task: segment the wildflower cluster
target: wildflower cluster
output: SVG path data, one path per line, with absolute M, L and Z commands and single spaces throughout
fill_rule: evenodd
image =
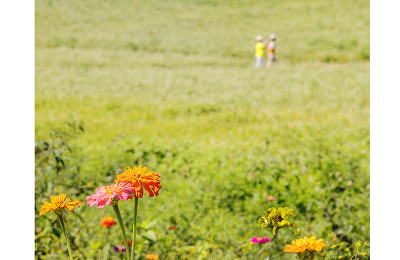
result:
M 267 212 L 264 212 L 266 216 L 264 217 L 260 217 L 258 220 L 258 226 L 263 227 L 263 228 L 268 227 L 272 228 L 272 232 L 274 236 L 278 233 L 279 229 L 285 227 L 294 227 L 296 224 L 289 222 L 289 218 L 293 216 L 294 210 L 287 207 L 275 209 L 277 208 L 273 207 L 272 207 L 267 210 Z
M 150 197 L 158 196 L 159 192 L 162 187 L 159 180 L 160 176 L 158 174 L 148 171 L 147 167 L 142 167 L 141 165 L 138 167 L 134 166 L 132 170 L 129 166 L 122 174 L 116 176 L 117 178 L 114 183 L 108 186 L 104 186 L 97 188 L 95 194 L 86 197 L 89 207 L 96 205 L 98 209 L 102 209 L 107 205 L 111 205 L 117 217 L 123 236 L 125 246 L 116 246 L 112 249 L 117 252 L 122 252 L 126 253 L 126 259 L 134 260 L 134 253 L 136 237 L 136 225 L 138 198 L 143 198 L 143 187 Z M 69 255 L 71 260 L 72 260 L 72 255 L 66 230 L 64 221 L 62 214 L 65 209 L 72 211 L 79 204 L 79 200 L 73 201 L 65 196 L 67 194 L 59 194 L 61 195 L 51 197 L 51 203 L 45 201 L 42 206 L 39 214 L 40 216 L 51 210 L 58 216 L 66 238 Z M 128 243 L 118 204 L 119 201 L 124 201 L 135 198 L 135 204 L 133 230 L 133 243 Z M 102 218 L 101 225 L 109 228 L 117 223 L 111 217 Z M 129 258 L 129 245 L 132 245 L 131 258 Z M 152 259 L 158 259 L 158 255 L 151 255 Z
M 332 257 L 339 259 L 348 259 L 352 260 L 357 259 L 365 259 L 362 257 L 368 257 L 369 255 L 369 244 L 367 241 L 361 242 L 363 241 L 357 241 L 356 243 L 352 244 L 346 241 L 343 241 L 336 237 L 334 237 L 334 234 L 329 234 L 327 239 L 330 239 L 329 254 Z
M 258 220 L 258 226 L 265 228 L 266 227 L 270 227 L 274 235 L 274 239 L 272 241 L 275 245 L 275 247 L 278 251 L 276 252 L 282 252 L 282 250 L 278 242 L 278 233 L 279 229 L 286 227 L 293 227 L 296 225 L 288 220 L 294 215 L 294 210 L 287 207 L 281 208 L 276 209 L 275 207 L 271 207 L 265 212 L 265 217 L 260 217 Z M 297 253 L 298 259 L 301 260 L 312 260 L 315 258 L 316 252 L 322 251 L 325 247 L 329 247 L 325 242 L 324 244 L 324 239 L 317 239 L 316 236 L 306 237 L 296 239 L 289 245 L 285 245 L 283 252 L 292 252 Z M 268 238 L 260 238 L 256 237 L 251 240 L 252 243 L 264 243 L 261 241 L 270 241 Z M 264 248 L 263 248 L 258 252 L 258 256 L 262 252 Z M 321 257 L 325 254 L 321 253 Z

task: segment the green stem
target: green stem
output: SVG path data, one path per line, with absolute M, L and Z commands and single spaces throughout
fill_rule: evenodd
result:
M 278 236 L 278 232 L 275 236 L 274 234 L 274 241 L 276 241 L 275 244 L 277 247 L 278 249 L 278 242 L 279 244 Z
M 263 244 L 261 247 L 260 251 L 258 253 L 258 257 L 260 257 L 262 252 L 263 252 L 267 244 Z
M 129 246 L 125 230 L 123 222 L 121 216 L 118 204 L 118 202 L 114 202 L 116 203 L 112 203 L 112 206 L 117 217 L 119 225 L 123 235 L 124 243 L 125 241 L 126 252 L 126 256 L 127 260 L 129 260 Z
M 135 259 L 134 258 L 134 253 L 136 242 L 136 227 L 137 213 L 138 203 L 138 199 L 139 198 L 135 197 L 135 201 L 134 214 L 133 231 L 133 240 L 132 247 L 131 260 Z
M 277 256 L 280 254 L 279 243 L 278 237 L 278 233 L 277 232 L 275 236 L 274 234 L 273 240 L 276 248 L 276 252 Z M 278 260 L 278 257 L 277 258 Z
M 65 225 L 64 219 L 61 213 L 60 215 L 58 215 L 60 222 L 61 222 L 61 226 L 63 230 L 67 244 L 67 246 L 69 254 L 70 259 L 73 260 L 71 251 L 69 241 L 68 236 Z

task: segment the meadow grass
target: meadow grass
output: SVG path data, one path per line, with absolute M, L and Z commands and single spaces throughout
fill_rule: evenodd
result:
M 241 250 L 251 237 L 272 235 L 257 226 L 257 218 L 270 206 L 289 206 L 295 209 L 297 228 L 293 232 L 324 237 L 331 233 L 348 244 L 358 240 L 369 240 L 369 1 L 363 1 L 165 1 L 36 1 L 35 107 L 36 119 L 36 142 L 54 144 L 54 155 L 36 154 L 36 209 L 40 202 L 58 192 L 68 193 L 70 198 L 83 200 L 101 185 L 109 185 L 124 167 L 143 164 L 161 175 L 162 190 L 159 197 L 141 199 L 139 211 L 139 257 L 154 252 L 167 259 L 198 258 L 231 259 L 238 257 L 254 259 Z M 74 251 L 80 258 L 100 259 L 105 255 L 119 260 L 124 255 L 112 254 L 110 247 L 123 240 L 117 228 L 110 234 L 99 228 L 100 218 L 113 214 L 111 207 L 100 210 L 83 206 L 67 218 Z M 56 218 L 38 217 L 36 221 L 36 257 L 42 259 L 52 259 L 66 253 L 59 247 Z M 277 52 L 278 64 L 270 69 L 253 69 L 254 37 L 260 33 L 266 37 L 271 33 L 277 34 Z M 120 207 L 128 228 L 132 222 L 133 203 L 123 202 Z M 52 156 L 63 158 L 64 167 L 58 167 Z M 82 123 L 84 132 L 77 135 L 74 124 Z M 290 240 L 297 238 L 287 230 L 282 239 Z M 264 200 L 269 194 L 278 199 L 272 202 Z M 178 230 L 168 231 L 170 225 L 177 225 Z M 53 134 L 59 129 L 64 137 Z M 67 142 L 71 150 L 62 148 Z M 69 137 L 71 131 L 77 136 Z

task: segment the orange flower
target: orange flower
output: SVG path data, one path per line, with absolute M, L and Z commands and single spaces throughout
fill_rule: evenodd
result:
M 122 182 L 127 183 L 133 186 L 135 190 L 135 196 L 139 198 L 143 198 L 143 186 L 146 191 L 150 197 L 157 196 L 159 191 L 162 187 L 158 178 L 160 178 L 160 175 L 149 171 L 147 171 L 148 167 L 143 167 L 143 169 L 141 165 L 138 167 L 134 166 L 132 170 L 129 166 L 123 173 L 116 176 L 117 178 L 116 182 Z
M 177 228 L 177 226 L 175 225 L 174 226 L 170 226 L 169 225 L 168 230 L 176 230 Z
M 113 218 L 109 216 L 110 217 L 106 217 L 102 219 L 101 224 L 101 225 L 106 227 L 109 228 L 114 225 L 116 224 L 116 223 Z
M 41 209 L 39 214 L 40 216 L 49 211 L 52 210 L 58 215 L 61 215 L 64 211 L 65 208 L 73 212 L 74 208 L 74 206 L 78 206 L 79 202 L 79 200 L 73 201 L 70 200 L 72 199 L 66 198 L 67 194 L 59 194 L 61 195 L 51 197 L 51 203 L 43 201 L 44 205 L 41 205 Z
M 159 259 L 159 255 L 153 254 L 148 254 L 148 256 L 147 254 L 145 258 L 148 259 Z
M 275 201 L 276 199 L 276 197 L 274 196 L 267 196 L 266 199 L 268 201 Z
M 284 252 L 289 252 L 302 253 L 306 251 L 306 250 L 311 251 L 321 251 L 323 248 L 329 246 L 322 241 L 325 239 L 320 239 L 316 240 L 316 236 L 313 236 L 309 238 L 306 237 L 298 239 L 292 241 L 291 245 L 286 245 L 284 249 Z

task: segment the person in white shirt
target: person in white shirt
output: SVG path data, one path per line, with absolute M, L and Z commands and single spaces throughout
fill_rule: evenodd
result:
M 267 61 L 266 66 L 269 67 L 274 63 L 278 62 L 275 56 L 276 47 L 275 44 L 276 36 L 275 34 L 271 34 L 269 38 L 270 40 L 267 44 Z

